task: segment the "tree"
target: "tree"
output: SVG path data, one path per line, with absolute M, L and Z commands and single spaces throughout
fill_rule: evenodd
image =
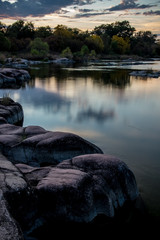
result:
M 109 37 L 111 38 L 115 35 L 120 36 L 118 37 L 123 37 L 124 39 L 126 38 L 130 38 L 133 34 L 135 32 L 135 28 L 130 25 L 129 21 L 124 21 L 120 22 L 118 20 L 117 22 L 109 24 L 103 24 L 97 27 L 96 26 L 93 32 L 100 36 L 105 35 L 111 36 Z
M 73 55 L 70 48 L 68 46 L 67 48 L 63 50 L 61 55 L 64 57 L 66 57 L 70 59 L 74 56 Z
M 154 55 L 156 40 L 157 35 L 151 33 L 153 32 L 149 31 L 140 31 L 135 34 L 135 35 L 132 39 L 131 45 L 132 53 L 135 54 L 142 56 L 150 56 Z
M 104 47 L 103 41 L 102 41 L 101 37 L 95 34 L 90 36 L 86 39 L 86 42 L 89 48 L 95 50 L 95 51 L 100 53 L 101 52 L 103 51 Z
M 11 45 L 11 44 L 8 38 L 6 37 L 5 36 L 1 31 L 0 34 L 0 50 L 3 51 L 8 51 L 10 49 Z
M 135 28 L 130 25 L 129 21 L 125 21 L 127 20 L 120 22 L 119 21 L 114 23 L 114 28 L 117 36 L 124 38 L 122 39 L 130 38 L 132 37 L 134 32 L 135 32 Z
M 36 37 L 42 38 L 46 38 L 52 35 L 53 34 L 52 29 L 48 26 L 44 27 L 38 27 L 35 32 L 35 37 L 38 38 Z
M 111 46 L 114 52 L 119 54 L 123 54 L 127 53 L 128 50 L 129 52 L 130 47 L 129 40 L 124 40 L 123 38 L 116 35 L 115 34 L 112 38 Z
M 87 45 L 83 45 L 80 52 L 83 57 L 88 56 L 89 52 L 89 49 Z
M 35 38 L 31 43 L 31 53 L 34 57 L 43 58 L 47 55 L 49 51 L 49 47 L 47 43 L 42 41 L 40 38 Z
M 5 24 L 0 21 L 0 32 L 5 33 L 7 28 L 6 24 Z
M 16 38 L 20 39 L 25 38 L 33 38 L 34 36 L 34 27 L 33 23 L 29 22 L 26 22 L 26 23 L 22 20 L 18 20 L 7 28 L 6 35 L 10 38 Z

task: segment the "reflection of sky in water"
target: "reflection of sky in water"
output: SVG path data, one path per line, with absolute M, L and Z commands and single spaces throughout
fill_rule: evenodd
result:
M 128 166 L 132 169 L 135 174 L 141 193 L 152 210 L 157 212 L 160 216 L 160 192 L 157 190 L 160 189 L 160 149 L 159 145 L 160 141 L 160 126 L 159 122 L 160 116 L 160 78 L 156 79 L 151 78 L 146 80 L 142 78 L 129 77 L 128 72 L 119 71 L 115 73 L 110 71 L 110 75 L 100 75 L 93 71 L 92 74 L 86 72 L 85 76 L 77 74 L 75 76 L 73 71 L 70 68 L 69 75 L 63 75 L 63 79 L 54 74 L 46 79 L 36 77 L 33 86 L 28 85 L 26 88 L 17 90 L 0 90 L 2 96 L 5 92 L 9 92 L 11 97 L 23 105 L 25 117 L 24 126 L 31 125 L 39 125 L 49 130 L 71 131 L 91 141 L 97 145 L 106 153 L 116 155 L 126 162 Z M 124 83 L 120 86 L 120 82 L 125 79 Z

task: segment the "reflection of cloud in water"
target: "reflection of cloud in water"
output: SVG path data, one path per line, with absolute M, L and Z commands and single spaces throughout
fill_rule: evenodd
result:
M 101 109 L 97 111 L 93 109 L 90 106 L 87 110 L 81 111 L 77 114 L 77 119 L 80 123 L 81 122 L 85 120 L 90 120 L 92 119 L 98 122 L 103 122 L 109 119 L 113 119 L 115 115 L 114 110 L 111 110 L 105 111 Z
M 48 92 L 42 89 L 38 88 L 35 89 L 29 89 L 29 91 L 25 91 L 20 93 L 20 98 L 22 103 L 24 98 L 26 102 L 37 108 L 44 108 L 48 110 L 46 111 L 52 111 L 56 112 L 60 110 L 62 107 L 66 107 L 70 106 L 70 101 L 66 98 L 56 93 L 52 92 Z

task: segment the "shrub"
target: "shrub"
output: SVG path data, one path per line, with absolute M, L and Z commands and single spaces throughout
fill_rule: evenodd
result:
M 32 56 L 36 57 L 40 58 L 38 57 L 42 58 L 46 57 L 47 53 L 48 55 L 49 49 L 49 45 L 45 42 L 43 42 L 40 38 L 36 38 L 31 42 L 30 47 L 31 45 L 31 52 Z

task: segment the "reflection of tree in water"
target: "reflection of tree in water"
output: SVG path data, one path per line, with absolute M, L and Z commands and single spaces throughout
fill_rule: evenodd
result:
M 106 85 L 110 85 L 114 87 L 123 88 L 127 87 L 125 86 L 129 84 L 130 84 L 130 77 L 127 70 L 117 70 L 105 71 L 101 70 L 97 71 L 93 70 L 81 70 L 77 71 L 67 70 L 62 70 L 58 69 L 60 70 L 55 72 L 55 77 L 58 82 L 60 81 L 61 83 L 69 79 L 74 79 L 81 78 L 85 79 L 89 78 L 93 80 L 94 84 Z
M 108 85 L 113 86 L 111 87 L 125 88 L 127 84 L 128 86 L 130 83 L 130 78 L 129 73 L 127 70 L 121 69 L 108 69 L 108 71 L 100 70 L 88 70 L 81 68 L 73 69 L 75 68 L 68 68 L 70 67 L 63 68 L 60 66 L 53 64 L 44 64 L 42 65 L 33 67 L 33 68 L 29 70 L 31 77 L 31 79 L 28 84 L 29 87 L 34 87 L 35 85 L 35 79 L 39 77 L 39 80 L 44 81 L 45 79 L 45 83 L 49 82 L 52 80 L 50 78 L 54 76 L 57 83 L 57 86 L 64 85 L 68 79 L 73 79 L 76 81 L 77 77 L 79 80 L 80 78 L 88 80 L 86 79 L 90 78 L 93 82 L 95 84 L 97 84 L 101 86 Z

